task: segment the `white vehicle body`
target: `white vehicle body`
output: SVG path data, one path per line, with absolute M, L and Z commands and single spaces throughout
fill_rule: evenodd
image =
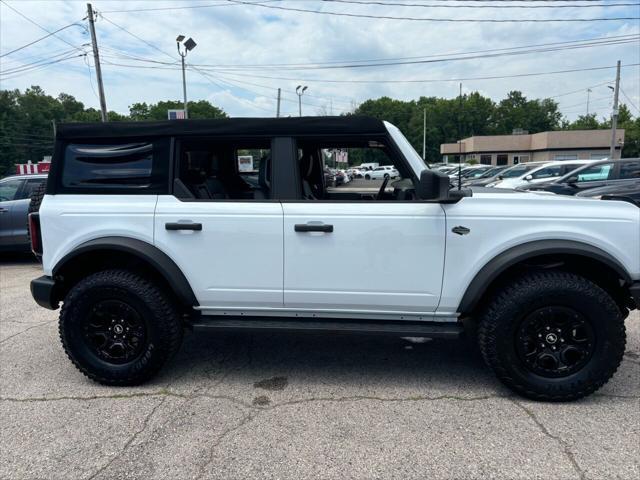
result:
M 179 347 L 184 329 L 321 331 L 457 338 L 475 322 L 483 358 L 505 384 L 524 396 L 545 400 L 577 399 L 599 389 L 617 369 L 625 352 L 624 319 L 631 309 L 640 308 L 640 206 L 632 201 L 600 200 L 494 189 L 451 189 L 448 176 L 429 170 L 398 128 L 373 118 L 237 119 L 156 123 L 60 125 L 46 192 L 39 188 L 33 198 L 43 199 L 29 220 L 33 251 L 42 257 L 44 276 L 31 281 L 31 292 L 38 305 L 55 310 L 62 301 L 59 329 L 62 346 L 74 365 L 90 378 L 108 385 L 135 385 L 151 378 Z M 376 176 L 403 177 L 373 188 L 327 188 L 321 149 L 335 142 L 342 147 L 376 145 L 395 164 L 374 169 Z M 240 176 L 236 160 L 248 151 L 255 152 L 257 171 Z
M 390 202 L 344 202 L 335 204 L 318 202 L 183 202 L 170 195 L 46 195 L 39 212 L 44 244 L 42 258 L 45 275 L 51 276 L 62 259 L 87 242 L 107 237 L 127 237 L 155 246 L 175 262 L 190 284 L 199 304 L 197 309 L 214 315 L 236 312 L 267 315 L 376 317 L 456 320 L 463 297 L 476 275 L 493 259 L 512 248 L 541 241 L 563 241 L 596 247 L 623 266 L 632 280 L 640 280 L 640 209 L 628 203 L 516 192 L 502 193 L 478 193 L 454 203 Z M 426 168 L 421 159 L 395 127 L 386 125 L 416 175 Z M 302 222 L 333 224 L 336 231 L 333 235 L 298 235 L 291 226 Z M 175 232 L 162 228 L 167 222 L 201 222 L 202 232 Z M 378 178 L 400 175 L 393 167 L 383 166 L 372 172 Z M 462 224 L 471 231 L 468 235 L 456 235 L 451 229 Z M 337 275 L 334 263 L 326 258 L 341 258 L 342 270 Z M 393 261 L 381 245 L 394 246 Z
M 596 160 L 568 160 L 566 161 L 554 161 L 540 164 L 539 166 L 517 177 L 500 180 L 490 186 L 497 188 L 502 188 L 509 189 L 523 187 L 529 185 L 552 180 L 560 177 L 581 166 L 594 162 Z
M 365 177 L 367 179 L 372 179 L 370 180 L 378 179 L 382 179 L 388 177 L 392 179 L 398 178 L 400 175 L 397 169 L 393 166 L 380 166 L 371 171 L 366 172 Z

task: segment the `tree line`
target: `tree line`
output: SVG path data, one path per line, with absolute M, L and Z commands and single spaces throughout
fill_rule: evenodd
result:
M 558 111 L 558 104 L 551 99 L 527 99 L 520 91 L 512 91 L 502 101 L 496 102 L 476 92 L 463 95 L 455 99 L 446 99 L 434 97 L 421 97 L 417 100 L 405 101 L 385 97 L 364 101 L 351 114 L 371 116 L 389 121 L 401 129 L 418 152 L 422 152 L 423 126 L 423 113 L 426 109 L 426 157 L 429 162 L 440 161 L 440 143 L 451 143 L 468 136 L 510 134 L 517 128 L 533 133 L 549 130 L 610 128 L 610 119 L 598 120 L 595 114 L 581 116 L 571 123 Z M 14 163 L 37 162 L 44 156 L 52 154 L 53 140 L 53 123 L 70 122 L 100 122 L 100 110 L 86 107 L 71 95 L 62 93 L 56 97 L 48 95 L 39 86 L 33 86 L 22 92 L 18 90 L 0 90 L 0 177 L 14 172 Z M 167 118 L 167 109 L 182 109 L 182 101 L 159 101 L 155 104 L 133 103 L 127 115 L 109 111 L 109 121 L 163 120 Z M 633 117 L 626 105 L 621 105 L 618 126 L 627 130 L 623 153 L 625 157 L 640 156 L 640 117 Z M 188 103 L 190 118 L 226 118 L 227 114 L 220 108 L 205 100 Z

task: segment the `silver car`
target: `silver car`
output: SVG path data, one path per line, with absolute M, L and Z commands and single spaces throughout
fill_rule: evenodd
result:
M 0 250 L 30 250 L 30 244 L 27 230 L 29 205 L 31 193 L 47 180 L 47 174 L 33 174 L 31 175 L 18 175 L 0 179 Z

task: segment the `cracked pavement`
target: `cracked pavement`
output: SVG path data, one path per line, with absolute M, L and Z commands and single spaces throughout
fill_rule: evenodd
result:
M 151 383 L 132 388 L 103 387 L 86 379 L 67 361 L 57 335 L 57 313 L 39 308 L 29 295 L 28 281 L 41 274 L 37 263 L 4 258 L 0 264 L 0 479 L 222 478 L 227 479 L 272 478 L 288 479 L 323 478 L 509 478 L 573 479 L 640 478 L 640 316 L 635 311 L 627 321 L 628 344 L 624 361 L 613 379 L 598 393 L 579 402 L 563 404 L 536 403 L 517 397 L 498 383 L 466 341 L 429 341 L 417 343 L 398 338 L 314 335 L 187 334 L 180 352 Z

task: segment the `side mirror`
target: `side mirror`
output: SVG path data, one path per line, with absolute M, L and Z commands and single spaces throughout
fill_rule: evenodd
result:
M 419 199 L 426 200 L 447 200 L 449 196 L 450 180 L 446 174 L 433 170 L 426 169 L 421 172 L 419 183 L 416 188 L 416 194 Z
M 572 176 L 567 179 L 567 184 L 574 186 L 578 181 L 578 176 L 576 175 L 577 176 Z
M 526 178 L 523 178 L 527 181 L 531 181 L 533 178 L 534 177 L 530 174 L 524 177 Z
M 499 180 L 503 180 L 504 179 L 503 175 L 498 175 L 497 179 Z

